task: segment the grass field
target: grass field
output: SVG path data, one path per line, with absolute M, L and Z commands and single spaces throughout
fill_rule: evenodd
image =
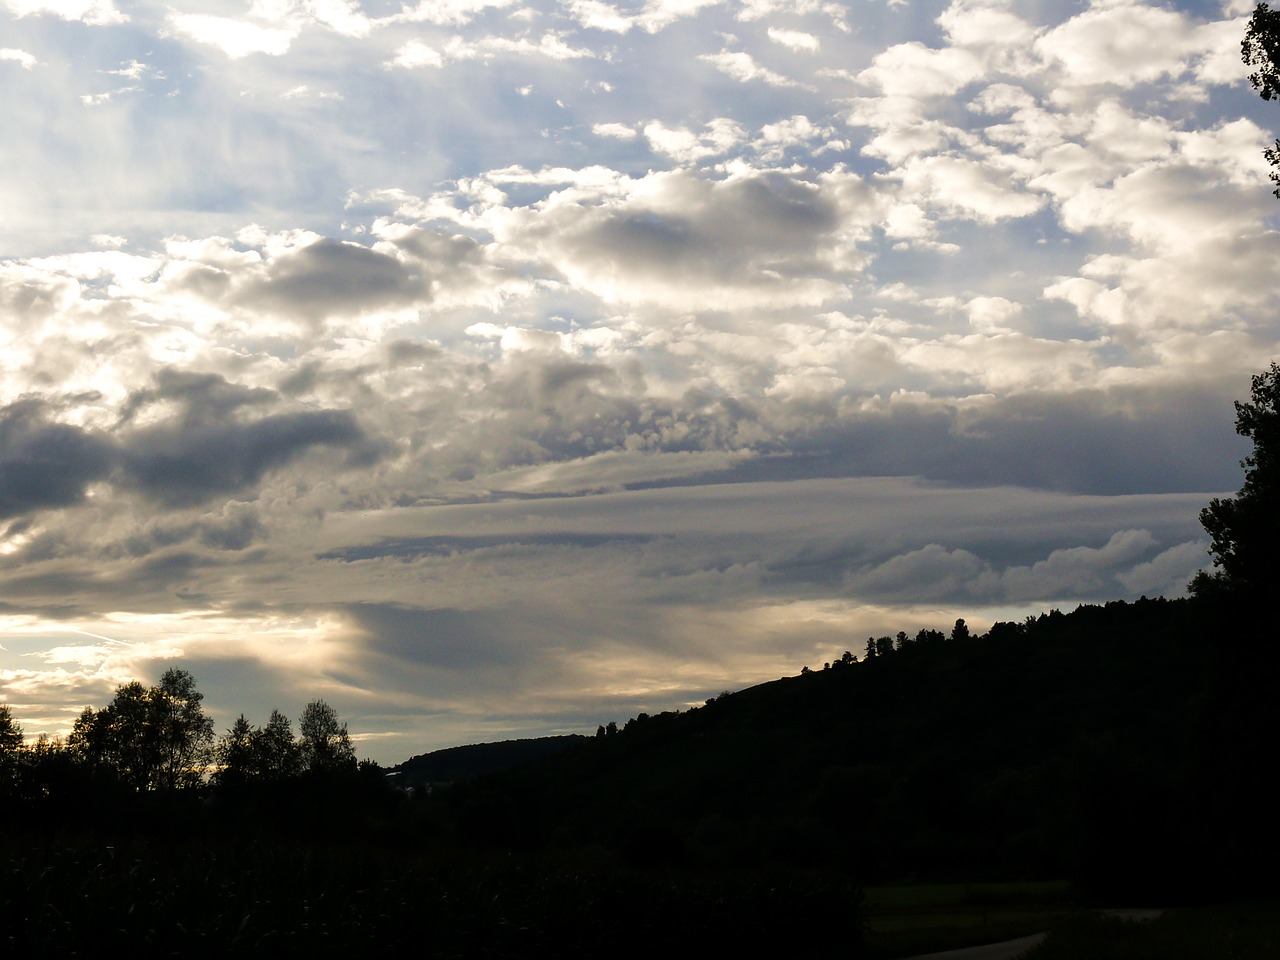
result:
M 1135 923 L 1097 914 L 1082 915 L 1050 930 L 1049 937 L 1026 956 L 1026 960 L 1193 960 L 1274 960 L 1280 956 L 1280 898 L 1252 902 L 1178 908 L 1151 922 Z
M 880 886 L 865 888 L 866 942 L 874 957 L 892 958 L 1013 939 L 1059 926 L 1082 913 L 1073 899 L 1072 885 L 1064 881 L 1047 882 Z
M 1177 908 L 1154 920 L 1138 922 L 1121 919 L 1077 904 L 1069 882 L 884 886 L 867 888 L 865 901 L 866 941 L 872 956 L 884 960 L 1008 940 L 1047 930 L 1050 937 L 1025 955 L 1025 960 L 1275 960 L 1280 957 L 1280 898 L 1238 903 Z

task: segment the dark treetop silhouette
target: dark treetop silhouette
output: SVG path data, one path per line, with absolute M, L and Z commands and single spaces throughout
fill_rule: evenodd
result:
M 1280 367 L 1273 361 L 1268 370 L 1252 378 L 1251 403 L 1235 402 L 1237 432 L 1253 441 L 1253 452 L 1241 462 L 1246 471 L 1243 485 L 1236 497 L 1212 500 L 1199 516 L 1202 524 L 1213 540 L 1210 548 L 1216 569 L 1213 573 L 1200 572 L 1189 587 L 1195 596 L 1210 597 L 1226 594 L 1233 600 L 1253 606 L 1272 599 L 1276 578 L 1270 567 L 1280 536 Z
M 1246 35 L 1241 45 L 1242 57 L 1245 64 L 1256 69 L 1249 77 L 1250 82 L 1264 100 L 1280 99 L 1280 11 L 1272 11 L 1267 3 L 1259 3 L 1251 17 Z M 1275 147 L 1264 149 L 1264 156 L 1273 168 L 1280 167 L 1280 140 L 1276 140 Z M 1273 169 L 1271 179 L 1277 186 L 1274 194 L 1280 198 L 1280 170 Z

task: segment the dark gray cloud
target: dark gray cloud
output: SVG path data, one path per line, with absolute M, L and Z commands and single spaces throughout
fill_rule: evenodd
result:
M 123 418 L 126 422 L 136 419 L 140 410 L 162 400 L 175 403 L 179 411 L 157 423 L 123 432 L 120 442 L 121 483 L 170 506 L 188 506 L 215 496 L 250 491 L 268 472 L 292 462 L 313 447 L 329 447 L 345 451 L 349 465 L 369 465 L 380 456 L 378 444 L 364 432 L 351 410 L 295 411 L 269 414 L 252 420 L 236 417 L 242 407 L 267 405 L 279 397 L 272 391 L 235 384 L 218 375 L 166 370 L 157 375 L 154 387 L 131 394 Z
M 248 492 L 271 470 L 286 465 L 316 445 L 346 449 L 360 461 L 368 457 L 369 440 L 350 411 L 321 411 L 271 415 L 249 423 L 172 423 L 137 431 L 128 437 L 120 454 L 125 483 L 168 505 L 179 506 L 197 504 L 213 496 Z
M 341 313 L 349 313 L 429 299 L 429 290 L 416 270 L 394 258 L 360 245 L 326 238 L 272 260 L 265 278 L 251 282 L 237 292 L 235 299 L 238 304 L 258 310 L 272 310 L 296 317 L 320 319 Z
M 121 413 L 122 422 L 131 421 L 140 409 L 159 401 L 175 401 L 181 409 L 185 422 L 214 422 L 224 419 L 242 406 L 268 404 L 277 398 L 272 391 L 262 388 L 252 388 L 230 382 L 218 374 L 183 371 L 164 367 L 155 374 L 153 386 L 132 392 Z
M 20 515 L 34 510 L 71 505 L 81 501 L 89 484 L 107 478 L 115 462 L 115 452 L 110 441 L 96 433 L 72 425 L 51 421 L 46 403 L 28 398 L 0 408 L 0 519 Z
M 483 668 L 505 667 L 516 668 L 525 658 L 520 637 L 511 635 L 512 618 L 501 608 L 476 611 L 449 609 L 425 609 L 397 603 L 351 604 L 344 609 L 367 639 L 366 651 L 414 667 L 423 667 L 460 672 Z

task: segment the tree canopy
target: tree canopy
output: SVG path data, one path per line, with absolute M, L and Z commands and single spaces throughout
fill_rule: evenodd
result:
M 1267 3 L 1259 3 L 1256 7 L 1241 45 L 1242 58 L 1245 65 L 1256 69 L 1249 75 L 1250 82 L 1264 100 L 1280 99 L 1280 10 L 1272 11 Z M 1275 146 L 1264 149 L 1264 156 L 1272 167 L 1271 180 L 1276 184 L 1275 195 L 1280 198 L 1280 140 L 1276 140 Z
M 1217 569 L 1211 574 L 1203 571 L 1191 582 L 1191 590 L 1197 597 L 1227 593 L 1237 600 L 1258 601 L 1266 599 L 1274 583 L 1271 562 L 1280 541 L 1280 365 L 1273 361 L 1269 369 L 1252 377 L 1251 402 L 1235 402 L 1237 433 L 1252 440 L 1254 451 L 1240 463 L 1246 470 L 1243 484 L 1236 497 L 1213 499 L 1200 515 L 1201 523 L 1211 538 L 1210 551 Z
M 306 704 L 300 722 L 300 748 L 302 764 L 306 770 L 316 773 L 324 773 L 354 770 L 356 766 L 356 758 L 346 724 L 339 721 L 336 711 L 323 700 L 316 700 Z
M 186 670 L 170 669 L 164 673 L 159 684 L 149 688 L 136 681 L 120 685 L 110 705 L 97 712 L 87 707 L 76 720 L 68 745 L 91 763 L 114 772 L 124 782 L 137 791 L 170 790 L 198 783 L 203 779 L 213 738 L 212 720 L 202 710 L 203 695 L 197 691 L 195 679 Z

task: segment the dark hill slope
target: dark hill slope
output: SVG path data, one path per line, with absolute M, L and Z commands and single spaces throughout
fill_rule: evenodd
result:
M 643 859 L 741 863 L 848 864 L 864 879 L 966 879 L 1072 875 L 1114 885 L 1180 878 L 1215 861 L 1222 847 L 1212 827 L 1199 822 L 1214 805 L 1206 783 L 1222 747 L 1211 714 L 1222 700 L 1222 644 L 1210 642 L 1204 613 L 1189 602 L 1160 599 L 1055 612 L 1023 624 L 999 624 L 984 636 L 909 645 L 877 658 L 762 684 L 688 712 L 637 718 L 615 735 L 596 739 L 537 767 L 460 791 L 451 798 L 460 824 L 504 822 L 503 839 L 602 847 Z
M 388 772 L 396 777 L 397 786 L 410 787 L 426 784 L 440 784 L 472 779 L 488 774 L 511 770 L 546 760 L 565 750 L 586 740 L 581 734 L 549 737 L 520 739 L 447 748 L 416 756 L 392 768 Z

